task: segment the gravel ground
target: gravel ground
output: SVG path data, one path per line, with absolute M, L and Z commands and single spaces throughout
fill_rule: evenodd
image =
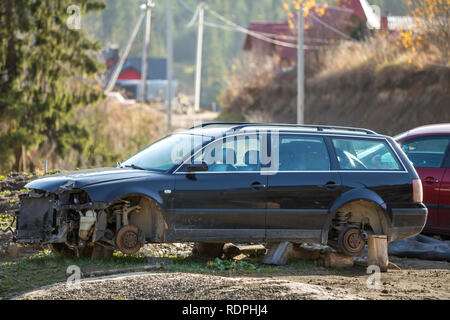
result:
M 274 280 L 259 278 L 231 278 L 216 276 L 185 273 L 143 273 L 130 275 L 83 280 L 80 289 L 68 289 L 65 283 L 58 284 L 18 296 L 13 299 L 47 299 L 51 300 L 66 299 L 74 300 L 121 299 L 185 300 L 238 300 L 242 299 L 259 300 L 280 300 L 297 300 L 312 299 L 316 300 L 343 299 L 359 299 L 358 296 L 348 294 L 343 290 L 331 290 L 320 286 L 285 280 Z
M 162 244 L 147 244 L 142 248 L 140 252 L 146 256 L 151 257 L 160 257 L 169 256 L 186 257 L 191 255 L 193 247 L 194 247 L 194 243 L 164 243 Z
M 309 271 L 299 271 L 295 273 L 282 274 L 282 272 L 231 277 L 175 272 L 176 273 L 159 272 L 109 276 L 95 279 L 91 278 L 82 280 L 80 290 L 70 290 L 65 283 L 56 284 L 17 296 L 16 299 L 47 299 L 51 300 L 64 299 L 150 299 L 157 300 L 168 299 L 181 300 L 248 299 L 252 300 L 277 299 L 287 300 L 291 299 L 302 300 L 344 299 L 421 300 L 425 299 L 438 300 L 450 300 L 450 263 L 446 262 L 390 257 L 390 260 L 399 266 L 402 270 L 390 270 L 386 273 L 382 273 L 380 278 L 381 286 L 378 290 L 368 289 L 367 284 L 368 275 L 364 267 L 358 266 L 337 271 L 320 268 Z

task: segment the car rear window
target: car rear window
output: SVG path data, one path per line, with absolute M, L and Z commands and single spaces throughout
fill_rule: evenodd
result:
M 336 153 L 339 166 L 341 170 L 361 170 L 384 171 L 401 171 L 402 167 L 393 152 L 385 140 L 364 139 L 352 138 L 333 138 L 332 140 Z
M 278 171 L 326 171 L 330 170 L 330 158 L 323 138 L 301 136 L 289 135 L 280 135 L 278 149 L 279 155 L 278 157 L 279 165 Z

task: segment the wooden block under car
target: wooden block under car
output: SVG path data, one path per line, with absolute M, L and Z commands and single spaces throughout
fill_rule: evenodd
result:
M 353 256 L 349 256 L 341 253 L 327 252 L 324 257 L 324 266 L 329 268 L 338 267 L 338 268 L 353 267 L 354 263 L 354 258 Z
M 21 249 L 20 245 L 19 245 L 15 243 L 11 243 L 8 247 L 6 251 L 9 256 L 9 257 L 14 259 L 18 257 L 19 257 Z
M 298 246 L 293 246 L 291 253 L 291 258 L 293 258 L 303 260 L 309 260 L 313 261 L 319 259 L 320 257 L 320 250 L 314 250 L 308 249 Z
M 389 266 L 388 251 L 388 244 L 386 235 L 370 235 L 368 241 L 368 260 L 367 262 L 368 266 L 375 265 L 379 267 L 381 272 L 387 272 Z

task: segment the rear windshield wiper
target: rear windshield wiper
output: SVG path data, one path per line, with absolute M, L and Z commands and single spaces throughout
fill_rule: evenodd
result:
M 146 170 L 146 169 L 141 167 L 134 164 L 129 164 L 131 165 L 123 165 L 120 167 L 127 167 L 140 170 Z

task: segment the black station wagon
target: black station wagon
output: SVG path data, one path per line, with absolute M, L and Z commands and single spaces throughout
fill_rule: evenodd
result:
M 422 187 L 420 179 L 407 157 L 392 138 L 364 129 L 322 126 L 237 123 L 206 123 L 161 139 L 114 168 L 87 170 L 45 177 L 31 182 L 26 187 L 31 191 L 21 197 L 14 240 L 23 243 L 49 244 L 54 251 L 70 250 L 81 256 L 102 254 L 118 250 L 126 254 L 136 253 L 144 243 L 179 242 L 190 241 L 214 246 L 228 242 L 280 242 L 284 241 L 327 244 L 349 255 L 357 255 L 363 248 L 369 234 L 387 235 L 390 242 L 414 236 L 422 231 L 426 221 L 427 209 L 422 202 Z

